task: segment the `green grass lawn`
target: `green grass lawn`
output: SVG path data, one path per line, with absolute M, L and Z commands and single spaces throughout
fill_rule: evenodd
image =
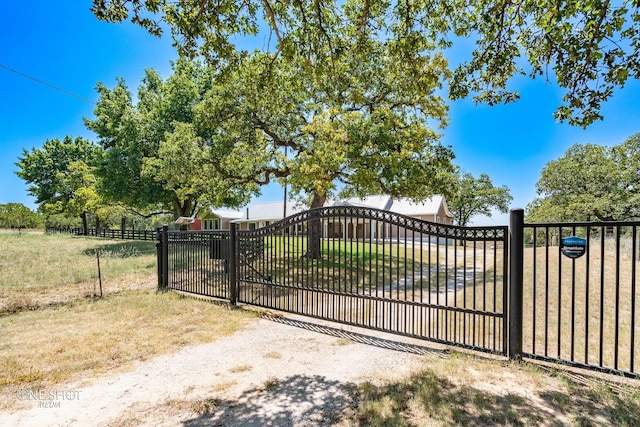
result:
M 374 242 L 370 241 L 321 239 L 321 259 L 310 259 L 305 256 L 307 249 L 307 237 L 296 237 L 267 236 L 264 241 L 264 249 L 260 257 L 253 262 L 255 268 L 265 277 L 271 277 L 274 282 L 285 283 L 334 291 L 359 292 L 366 291 L 370 293 L 375 289 L 391 286 L 406 277 L 415 277 L 414 286 L 420 293 L 422 288 L 430 288 L 445 284 L 447 279 L 454 275 L 454 264 L 462 265 L 462 257 L 455 259 L 452 253 L 457 250 L 453 247 L 446 248 L 426 242 L 413 244 L 399 241 Z

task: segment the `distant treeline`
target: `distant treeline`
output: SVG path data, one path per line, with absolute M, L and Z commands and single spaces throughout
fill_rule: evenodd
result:
M 22 229 L 27 228 L 42 228 L 44 224 L 44 219 L 42 215 L 32 210 L 20 203 L 12 203 L 0 204 L 0 228 Z

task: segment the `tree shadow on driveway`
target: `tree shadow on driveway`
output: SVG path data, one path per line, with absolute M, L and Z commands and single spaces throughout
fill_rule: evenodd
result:
M 258 388 L 242 394 L 238 399 L 233 401 L 212 399 L 212 407 L 206 412 L 183 422 L 183 426 L 242 426 L 247 427 L 270 426 L 298 426 L 302 425 L 327 426 L 335 424 L 341 417 L 346 408 L 356 406 L 354 392 L 357 388 L 356 384 L 349 382 L 343 383 L 318 376 L 295 375 L 281 380 L 267 380 Z

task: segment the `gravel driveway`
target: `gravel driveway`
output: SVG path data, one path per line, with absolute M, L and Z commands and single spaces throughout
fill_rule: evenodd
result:
M 136 426 L 198 426 L 203 425 L 240 426 L 318 426 L 335 425 L 343 412 L 354 405 L 351 389 L 365 381 L 377 383 L 406 376 L 421 365 L 426 358 L 447 357 L 445 352 L 425 342 L 292 316 L 283 317 L 266 315 L 238 333 L 211 343 L 187 347 L 177 353 L 160 356 L 137 364 L 130 372 L 59 385 L 56 391 L 72 393 L 76 398 L 70 400 L 58 399 L 54 401 L 58 407 L 42 407 L 41 401 L 27 402 L 33 406 L 19 412 L 0 414 L 0 424 L 16 426 L 87 426 L 91 425 Z

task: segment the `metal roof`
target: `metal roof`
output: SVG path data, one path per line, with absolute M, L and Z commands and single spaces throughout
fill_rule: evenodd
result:
M 443 195 L 434 195 L 419 203 L 415 203 L 407 198 L 395 199 L 387 195 L 371 195 L 362 198 L 356 197 L 327 201 L 326 206 L 350 206 L 375 208 L 389 211 L 409 216 L 430 215 L 437 215 L 442 204 L 444 204 L 445 216 L 454 217 L 449 211 Z M 231 211 L 215 210 L 211 211 L 214 215 L 232 220 L 234 222 L 259 221 L 276 221 L 283 218 L 283 201 L 276 201 L 251 204 L 238 211 Z M 288 201 L 286 205 L 286 217 L 290 216 L 308 209 L 308 205 L 295 201 Z
M 337 200 L 330 204 L 330 206 L 347 206 L 366 207 L 379 209 L 384 210 L 389 210 L 392 202 L 392 198 L 387 195 L 371 195 L 363 197 L 354 197 L 346 199 Z
M 435 215 L 439 213 L 440 208 L 444 203 L 445 212 L 445 216 L 454 217 L 449 211 L 443 196 L 441 195 L 434 195 L 421 202 L 415 203 L 408 198 L 394 199 L 391 207 L 389 210 L 396 213 L 409 216 L 424 215 Z
M 229 219 L 238 219 L 242 218 L 243 214 L 242 211 L 224 210 L 215 209 L 210 211 L 211 213 L 212 214 L 220 218 Z
M 277 220 L 283 219 L 284 201 L 276 201 L 274 202 L 268 202 L 252 204 L 243 209 L 242 216 L 238 221 Z M 286 205 L 286 217 L 290 216 L 308 209 L 308 207 L 300 202 L 292 201 L 288 201 Z

